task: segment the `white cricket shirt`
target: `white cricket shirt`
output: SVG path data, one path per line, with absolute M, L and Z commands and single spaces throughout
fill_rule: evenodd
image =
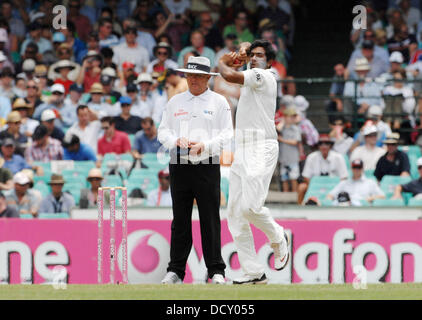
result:
M 220 152 L 224 145 L 228 144 L 233 135 L 233 130 L 230 107 L 225 97 L 212 91 L 208 88 L 205 92 L 197 96 L 192 95 L 189 90 L 174 96 L 167 102 L 160 125 L 158 129 L 158 139 L 166 149 L 175 149 L 177 139 L 183 137 L 192 142 L 203 142 L 205 146 L 205 150 L 198 156 L 183 157 L 193 162 L 198 162 L 213 156 L 219 156 Z

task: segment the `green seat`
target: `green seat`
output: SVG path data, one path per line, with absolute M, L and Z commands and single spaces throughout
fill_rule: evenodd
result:
M 422 207 L 422 199 L 420 199 L 410 198 L 408 202 L 408 206 L 411 207 Z
M 157 161 L 157 153 L 144 153 L 142 159 L 144 161 L 153 160 Z
M 222 179 L 221 177 L 220 185 L 221 193 L 222 191 L 226 199 L 227 204 L 228 203 L 229 193 L 229 181 L 228 179 L 223 177 Z
M 328 193 L 340 182 L 340 178 L 336 176 L 335 177 L 325 176 L 315 176 L 313 177 L 312 177 L 308 187 L 308 189 L 306 193 L 305 198 L 306 199 L 312 196 L 315 196 L 321 199 L 325 198 Z
M 409 201 L 413 196 L 414 195 L 410 192 L 402 192 L 403 199 L 406 205 L 408 205 Z
M 45 184 L 48 184 L 51 178 L 51 176 L 52 174 L 50 170 L 49 172 L 44 172 L 44 175 L 42 176 L 34 175 L 33 182 L 34 180 L 34 185 L 38 183 L 39 182 L 41 182 Z
M 119 157 L 121 161 L 122 160 L 133 162 L 134 158 L 133 158 L 132 154 L 126 153 L 125 154 L 121 154 Z
M 130 141 L 131 147 L 132 149 L 134 145 L 135 135 L 136 134 L 128 134 L 129 139 Z
M 340 177 L 336 176 L 315 176 L 311 178 L 310 185 L 315 184 L 323 184 L 327 183 L 332 184 L 338 184 L 340 181 Z
M 118 175 L 108 175 L 104 177 L 104 180 L 102 185 L 105 187 L 121 187 L 123 186 L 123 182 L 120 176 Z
M 319 202 L 321 202 L 321 206 L 325 207 L 329 207 L 333 206 L 333 201 L 329 199 L 324 199 Z
M 399 146 L 398 149 L 407 153 L 408 156 L 412 156 L 412 155 L 418 158 L 422 156 L 421 148 L 417 145 L 409 145 L 407 146 Z
M 67 213 L 63 212 L 61 213 L 40 213 L 38 214 L 38 218 L 43 219 L 66 219 L 70 218 L 70 215 Z
M 405 203 L 403 199 L 375 199 L 373 202 L 373 206 L 376 207 L 376 206 L 391 207 L 400 207 L 405 206 Z
M 419 177 L 419 172 L 417 167 L 417 163 L 418 157 L 415 155 L 411 155 L 413 154 L 409 155 L 410 169 L 410 174 L 413 180 L 414 179 L 418 179 Z
M 51 163 L 49 162 L 34 161 L 33 164 L 33 166 L 38 166 L 43 168 L 45 170 L 43 171 L 47 171 L 51 172 Z
M 373 179 L 371 178 L 373 178 L 377 179 L 376 178 L 374 175 L 374 171 L 376 171 L 371 169 L 369 170 L 365 170 L 364 173 L 365 177 Z
M 413 179 L 409 176 L 405 177 L 400 176 L 388 175 L 384 175 L 380 183 L 380 187 L 385 194 L 386 198 L 390 198 L 394 193 L 395 188 L 396 186 L 401 184 L 405 184 L 411 181 Z
M 43 198 L 47 196 L 51 191 L 50 186 L 42 181 L 38 181 L 40 182 L 35 183 L 33 189 L 40 191 Z
M 20 216 L 18 216 L 22 219 L 32 219 L 34 218 L 32 214 L 20 214 Z

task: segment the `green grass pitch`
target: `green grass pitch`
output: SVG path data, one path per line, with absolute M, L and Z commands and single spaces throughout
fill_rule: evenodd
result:
M 313 300 L 317 299 L 329 300 L 333 299 L 338 300 L 395 300 L 399 299 L 410 300 L 414 299 L 422 300 L 422 284 L 406 283 L 404 284 L 369 284 L 366 289 L 355 290 L 351 284 L 337 285 L 330 284 L 324 285 L 303 285 L 299 284 L 285 285 L 224 285 L 204 284 L 194 285 L 190 284 L 176 285 L 67 285 L 67 289 L 55 289 L 50 285 L 6 285 L 0 286 L 0 300 L 24 300 L 28 299 L 43 300 L 110 300 L 205 300 Z

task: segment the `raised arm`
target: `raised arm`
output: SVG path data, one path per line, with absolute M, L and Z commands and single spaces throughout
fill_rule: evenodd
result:
M 245 60 L 238 60 L 239 54 L 235 52 L 231 52 L 223 55 L 220 59 L 218 65 L 219 71 L 221 75 L 226 81 L 243 85 L 244 83 L 244 77 L 243 73 L 234 69 L 241 66 L 245 63 Z

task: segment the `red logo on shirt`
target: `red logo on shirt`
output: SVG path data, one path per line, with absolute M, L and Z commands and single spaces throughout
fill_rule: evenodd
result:
M 183 109 L 179 109 L 177 113 L 176 111 L 174 114 L 175 117 L 188 114 L 188 112 Z

